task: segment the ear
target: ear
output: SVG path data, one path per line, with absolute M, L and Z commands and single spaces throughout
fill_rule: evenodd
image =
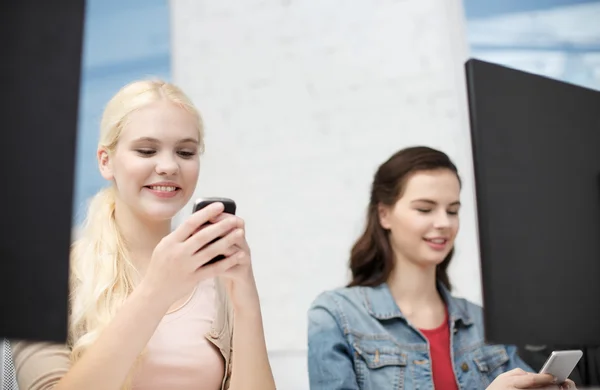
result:
M 378 212 L 379 222 L 382 228 L 388 230 L 391 228 L 390 219 L 390 215 L 392 212 L 392 208 L 388 206 L 382 204 L 378 204 Z
M 112 170 L 112 166 L 110 156 L 108 152 L 104 148 L 99 148 L 97 152 L 97 156 L 99 168 L 101 174 L 104 179 L 111 181 L 114 177 Z

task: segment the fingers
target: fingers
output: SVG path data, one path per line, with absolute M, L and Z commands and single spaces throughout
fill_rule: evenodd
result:
M 238 251 L 233 254 L 220 261 L 207 265 L 200 266 L 196 272 L 198 277 L 205 278 L 212 278 L 221 274 L 225 272 L 235 266 L 239 264 L 247 255 L 242 251 Z
M 576 390 L 576 385 L 572 380 L 568 379 L 561 385 L 561 389 L 564 390 Z
M 224 241 L 224 245 L 232 244 L 219 254 L 228 257 L 241 250 L 249 255 L 250 255 L 250 249 L 246 240 L 244 232 L 233 237 L 233 242 L 228 240 Z M 243 220 L 237 218 L 235 224 L 237 228 L 237 230 L 243 230 Z M 226 234 L 219 235 L 223 237 L 230 233 L 234 232 L 235 228 L 233 228 Z M 223 218 L 222 221 L 226 221 L 226 218 Z M 223 247 L 219 247 L 219 249 Z
M 199 263 L 198 266 L 201 266 L 216 256 L 230 254 L 232 247 L 244 237 L 244 231 L 241 229 L 235 229 L 216 241 L 202 248 L 194 257 L 199 259 Z M 203 233 L 201 232 L 197 234 Z
M 233 218 L 236 220 L 237 226 L 235 227 L 243 229 L 245 227 L 244 220 L 241 218 L 231 214 L 223 212 L 210 220 L 211 223 L 217 223 L 225 219 L 229 218 Z
M 215 243 L 222 241 L 221 237 L 227 237 L 236 227 L 236 220 L 231 218 L 227 218 L 213 224 L 209 224 L 198 231 L 186 240 L 184 244 L 186 247 L 186 252 L 191 255 L 195 254 L 206 246 L 208 248 L 213 241 L 217 240 Z
M 229 248 L 223 253 L 222 254 L 223 256 L 228 257 L 233 255 L 241 250 L 244 251 L 244 248 L 243 248 L 236 244 L 235 244 Z
M 555 385 L 555 379 L 552 375 L 548 374 L 527 373 L 526 375 L 515 375 L 513 378 L 513 384 L 515 388 L 520 389 L 525 389 L 538 388 L 544 386 L 548 386 L 547 388 L 554 388 L 550 386 Z M 558 389 L 558 386 L 553 387 Z
M 525 375 L 530 373 L 527 372 L 520 368 L 515 368 L 503 374 L 504 375 L 508 376 L 521 375 Z
M 194 213 L 183 222 L 170 236 L 177 242 L 182 242 L 186 240 L 191 236 L 204 224 L 222 214 L 225 206 L 220 202 L 215 202 L 200 210 Z
M 244 229 L 245 223 L 243 219 L 234 215 L 226 213 L 221 213 L 216 217 L 212 219 L 209 223 L 199 228 L 197 231 L 200 231 L 205 229 L 212 224 L 218 224 L 227 221 L 226 224 L 235 224 L 230 230 L 231 231 L 236 228 L 239 229 Z M 247 242 L 244 236 L 235 243 L 240 248 L 248 252 L 250 251 Z M 219 235 L 213 238 L 219 238 L 224 236 L 226 234 L 217 234 Z M 226 256 L 229 254 L 234 253 L 230 251 L 224 254 Z M 212 240 L 207 241 L 211 242 Z

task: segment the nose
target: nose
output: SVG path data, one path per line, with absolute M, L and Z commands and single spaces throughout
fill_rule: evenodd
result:
M 445 210 L 441 210 L 435 215 L 434 226 L 435 228 L 440 229 L 448 228 L 450 225 L 450 220 L 448 215 L 446 211 Z
M 155 167 L 157 174 L 161 175 L 170 176 L 177 174 L 179 170 L 179 166 L 177 162 L 176 158 L 169 153 L 164 153 L 156 159 L 156 163 L 156 167 Z

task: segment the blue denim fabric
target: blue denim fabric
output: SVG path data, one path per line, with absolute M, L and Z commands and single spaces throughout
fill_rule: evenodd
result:
M 434 389 L 428 342 L 422 333 L 408 323 L 395 302 L 386 283 L 376 287 L 361 287 L 343 288 L 322 293 L 316 298 L 308 312 L 308 365 L 311 390 L 357 390 Z M 447 305 L 450 319 L 451 349 L 454 372 L 460 389 L 485 389 L 499 374 L 518 367 L 531 372 L 531 368 L 519 358 L 515 346 L 484 344 L 482 308 L 463 299 L 454 297 L 440 284 L 438 288 Z

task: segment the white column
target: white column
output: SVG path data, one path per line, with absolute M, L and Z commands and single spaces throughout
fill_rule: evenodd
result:
M 285 374 L 282 361 L 288 361 L 291 370 L 305 370 L 306 312 L 312 299 L 320 292 L 346 283 L 349 249 L 362 228 L 370 183 L 376 167 L 401 147 L 423 144 L 444 150 L 456 161 L 464 179 L 462 225 L 451 275 L 458 294 L 481 303 L 470 141 L 462 65 L 467 55 L 461 0 L 349 1 L 263 0 L 171 0 L 173 79 L 189 93 L 202 112 L 206 123 L 206 153 L 203 159 L 197 196 L 226 196 L 237 200 L 239 215 L 245 218 L 263 310 L 268 346 L 277 362 L 276 376 Z M 308 388 L 298 381 L 279 385 L 284 389 Z M 191 205 L 178 217 L 177 223 L 190 214 Z

